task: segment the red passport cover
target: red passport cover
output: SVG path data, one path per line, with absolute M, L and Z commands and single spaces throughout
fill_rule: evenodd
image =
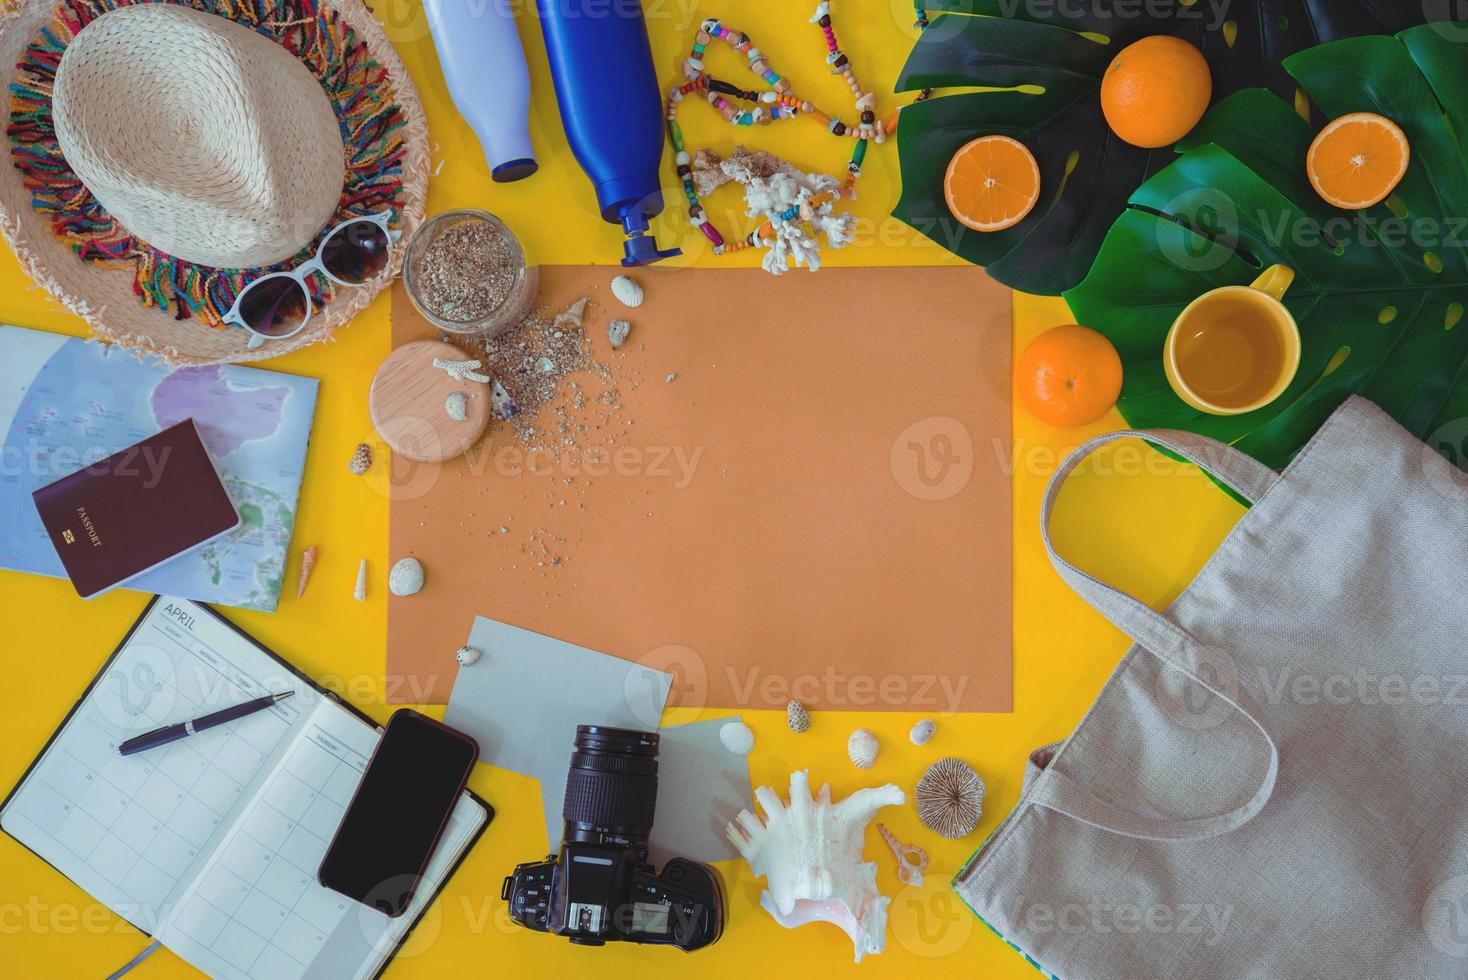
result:
M 241 519 L 192 420 L 188 420 L 40 489 L 32 494 L 42 521 L 72 583 L 83 598 L 94 597 L 238 527 Z

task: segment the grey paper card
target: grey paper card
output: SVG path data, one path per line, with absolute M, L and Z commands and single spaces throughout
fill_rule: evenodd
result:
M 734 859 L 739 855 L 725 835 L 725 827 L 741 810 L 752 808 L 748 759 L 725 750 L 718 734 L 722 726 L 739 718 L 721 718 L 661 730 L 659 788 L 654 831 L 650 843 L 651 857 L 659 868 L 671 857 L 680 856 L 706 862 Z
M 481 761 L 542 780 L 549 847 L 560 842 L 565 782 L 577 724 L 595 724 L 649 731 L 656 730 L 671 689 L 672 675 L 546 636 L 480 617 L 474 624 L 467 644 L 483 654 L 478 662 L 459 671 L 445 716 L 445 723 L 474 737 L 480 745 Z

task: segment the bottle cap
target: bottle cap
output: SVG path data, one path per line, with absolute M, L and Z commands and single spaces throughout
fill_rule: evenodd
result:
M 653 264 L 659 261 L 681 255 L 681 249 L 660 250 L 655 239 L 647 234 L 649 227 L 648 215 L 640 213 L 624 215 L 623 226 L 628 236 L 624 244 L 624 257 L 621 264 L 625 267 L 639 267 Z
M 502 183 L 514 182 L 530 177 L 538 171 L 538 163 L 533 159 L 521 158 L 511 160 L 494 167 L 492 171 L 492 178 L 495 182 Z

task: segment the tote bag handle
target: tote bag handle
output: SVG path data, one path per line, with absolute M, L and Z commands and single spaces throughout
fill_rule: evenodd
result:
M 1148 605 L 1078 569 L 1058 554 L 1050 533 L 1051 516 L 1060 492 L 1071 473 L 1097 449 L 1114 442 L 1135 438 L 1166 447 L 1215 476 L 1251 503 L 1259 500 L 1282 479 L 1270 468 L 1224 444 L 1184 432 L 1160 430 L 1145 432 L 1121 431 L 1101 436 L 1082 445 L 1061 466 L 1048 485 L 1042 504 L 1042 537 L 1054 568 L 1079 596 L 1144 648 L 1236 709 L 1261 733 L 1269 749 L 1269 765 L 1260 786 L 1248 803 L 1226 813 L 1198 818 L 1162 819 L 1144 816 L 1101 798 L 1060 771 L 1050 766 L 1035 780 L 1030 795 L 1031 802 L 1105 830 L 1131 837 L 1160 840 L 1196 840 L 1220 835 L 1246 824 L 1267 804 L 1278 774 L 1278 745 L 1261 720 L 1261 710 L 1245 690 L 1226 692 L 1200 673 L 1202 646 L 1189 632 Z

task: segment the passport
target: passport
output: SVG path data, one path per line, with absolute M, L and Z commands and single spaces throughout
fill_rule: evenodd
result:
M 242 520 L 193 421 L 188 419 L 111 456 L 101 460 L 32 493 L 40 518 L 70 580 L 82 598 L 95 597 L 238 528 Z

